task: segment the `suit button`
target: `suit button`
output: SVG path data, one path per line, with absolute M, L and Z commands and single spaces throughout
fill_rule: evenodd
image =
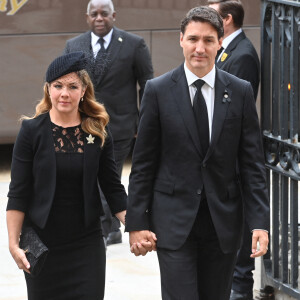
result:
M 201 195 L 201 189 L 198 189 L 197 192 L 198 195 Z

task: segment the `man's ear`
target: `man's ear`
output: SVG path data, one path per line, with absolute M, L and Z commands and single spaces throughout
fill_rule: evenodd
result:
M 181 33 L 180 31 L 180 45 L 182 48 L 183 35 L 182 31 Z
M 224 25 L 228 26 L 229 25 L 233 25 L 233 18 L 231 14 L 229 14 L 224 18 L 223 19 L 223 23 L 226 23 Z
M 223 39 L 223 38 L 222 36 L 219 40 L 219 49 L 218 50 L 222 47 Z

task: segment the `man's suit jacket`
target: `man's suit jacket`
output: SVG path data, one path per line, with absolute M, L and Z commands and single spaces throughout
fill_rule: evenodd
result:
M 208 205 L 220 244 L 224 253 L 234 252 L 239 248 L 243 225 L 243 200 L 245 209 L 245 215 L 251 229 L 269 229 L 269 208 L 265 174 L 264 160 L 259 126 L 252 89 L 250 83 L 217 69 L 216 76 L 214 112 L 210 147 L 205 157 L 203 156 L 183 65 L 172 71 L 147 82 L 141 108 L 141 117 L 133 157 L 132 171 L 130 177 L 126 223 L 126 231 L 149 229 L 156 233 L 158 240 L 156 246 L 173 250 L 180 248 L 190 233 L 197 214 L 203 190 L 205 190 Z M 236 173 L 236 160 L 240 163 L 240 179 Z M 240 184 L 244 192 L 242 201 Z
M 104 66 L 97 66 L 103 68 L 101 74 L 98 78 L 94 78 L 92 70 L 94 62 L 93 59 L 93 53 L 91 45 L 91 32 L 89 31 L 67 41 L 64 53 L 78 51 L 82 51 L 88 54 L 91 59 L 91 63 L 88 70 L 94 84 L 96 98 L 99 102 L 103 103 L 110 117 L 110 127 L 114 140 L 132 139 L 136 133 L 138 113 L 137 82 L 140 87 L 140 100 L 147 80 L 153 78 L 153 72 L 150 54 L 143 38 L 114 27 L 111 41 L 107 50 L 108 54 L 106 62 Z
M 259 83 L 260 79 L 260 65 L 258 56 L 256 50 L 251 42 L 246 36 L 244 32 L 241 32 L 228 46 L 225 50 L 225 52 L 227 55 L 226 59 L 223 62 L 221 59 L 215 64 L 218 68 L 238 77 L 242 79 L 246 80 L 250 82 L 252 86 L 254 94 L 254 98 L 256 99 L 258 92 Z
M 45 227 L 55 194 L 56 178 L 56 162 L 54 145 L 49 114 L 47 113 L 41 115 L 34 119 L 28 120 L 24 120 L 14 146 L 11 173 L 12 180 L 9 188 L 7 209 L 11 209 L 23 211 L 30 220 L 41 229 Z M 88 134 L 84 133 L 84 158 L 83 181 L 84 211 L 84 218 L 86 226 L 90 225 L 94 221 L 98 219 L 103 212 L 101 202 L 98 184 L 99 183 L 113 214 L 126 209 L 126 200 L 127 196 L 117 174 L 114 159 L 111 135 L 109 131 L 104 145 L 101 149 L 101 139 L 95 136 L 94 143 L 88 143 L 86 138 Z

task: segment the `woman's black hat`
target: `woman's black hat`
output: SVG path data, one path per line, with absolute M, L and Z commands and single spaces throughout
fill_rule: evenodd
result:
M 86 56 L 84 52 L 79 51 L 77 52 L 73 52 L 57 57 L 49 66 L 46 73 L 46 82 L 50 83 L 59 78 L 69 73 L 76 72 L 85 69 L 87 65 L 87 60 Z

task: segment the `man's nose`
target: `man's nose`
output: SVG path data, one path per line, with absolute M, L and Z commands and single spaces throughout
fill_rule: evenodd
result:
M 196 52 L 201 53 L 203 53 L 205 50 L 204 43 L 202 41 L 198 41 L 196 45 Z
M 99 13 L 98 13 L 96 17 L 97 22 L 98 21 L 102 21 L 103 19 L 102 15 Z

